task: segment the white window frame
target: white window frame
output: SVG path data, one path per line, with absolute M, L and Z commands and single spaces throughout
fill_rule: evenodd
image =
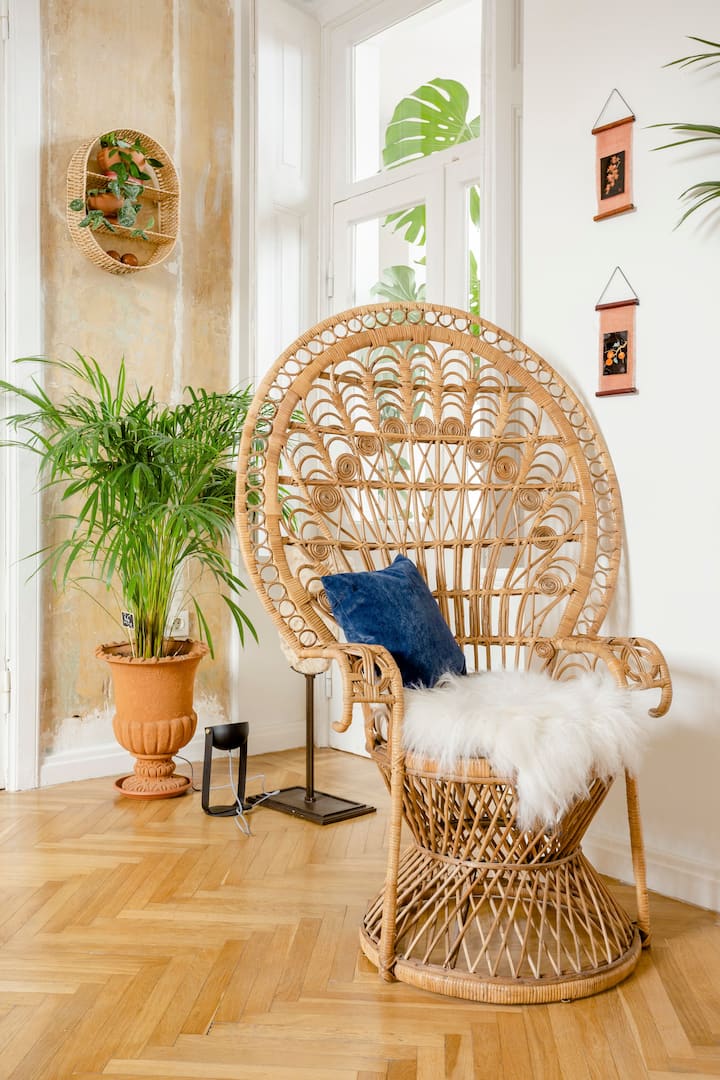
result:
M 318 88 L 320 59 L 320 29 L 312 15 L 295 7 L 290 0 L 268 0 L 255 8 L 254 40 L 256 113 L 254 158 L 255 188 L 253 195 L 254 235 L 254 296 L 255 328 L 253 381 L 258 382 L 280 351 L 313 322 L 317 314 L 317 198 Z
M 360 222 L 380 217 L 397 210 L 425 203 L 426 208 L 427 236 L 426 252 L 428 277 L 426 287 L 428 296 L 439 295 L 443 285 L 444 254 L 443 249 L 444 217 L 444 194 L 441 174 L 435 171 L 427 176 L 410 175 L 395 179 L 381 188 L 375 186 L 351 198 L 335 203 L 332 209 L 333 221 L 332 296 L 328 295 L 327 300 L 337 297 L 342 308 L 350 303 L 349 294 L 352 284 L 352 226 Z
M 40 214 L 42 122 L 42 42 L 39 0 L 9 0 L 9 38 L 5 43 L 4 148 L 5 227 L 4 231 L 5 319 L 2 365 L 12 381 L 30 380 L 30 365 L 8 372 L 9 362 L 16 357 L 42 354 L 43 324 L 40 246 Z M 27 556 L 39 548 L 40 503 L 34 454 L 6 449 L 0 458 L 5 508 L 5 635 L 12 685 L 10 711 L 7 720 L 7 786 L 10 791 L 37 787 L 39 774 L 40 587 L 38 577 L 28 577 L 33 567 Z
M 426 201 L 428 212 L 428 248 L 434 248 L 434 259 L 428 258 L 427 298 L 466 308 L 467 240 L 467 210 L 465 197 L 459 198 L 461 189 L 478 182 L 481 192 L 483 242 L 480 272 L 483 316 L 513 331 L 519 323 L 519 303 L 517 249 L 519 194 L 520 56 L 521 0 L 483 0 L 483 36 L 482 137 L 397 168 L 358 180 L 352 180 L 353 139 L 352 48 L 357 43 L 410 16 L 432 7 L 435 0 L 389 0 L 381 6 L 326 27 L 324 38 L 324 100 L 330 103 L 325 120 L 325 145 L 331 149 L 324 164 L 321 203 L 327 210 L 320 219 L 327 223 L 321 241 L 326 267 L 323 314 L 348 305 L 351 295 L 351 239 L 338 233 L 349 230 L 353 223 L 385 214 L 395 207 Z M 437 211 L 438 176 L 442 176 L 442 215 Z

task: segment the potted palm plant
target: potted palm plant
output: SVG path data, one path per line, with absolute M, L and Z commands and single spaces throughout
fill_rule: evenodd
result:
M 233 527 L 235 456 L 251 396 L 249 389 L 219 393 L 187 389 L 184 401 L 172 406 L 157 401 L 153 390 L 128 389 L 124 360 L 112 384 L 94 359 L 76 353 L 74 362 L 40 358 L 40 362 L 72 382 L 72 388 L 58 401 L 35 382 L 27 389 L 0 380 L 0 391 L 17 396 L 24 409 L 6 418 L 16 436 L 11 443 L 26 446 L 39 456 L 40 475 L 48 487 L 57 487 L 68 512 L 55 515 L 66 522 L 65 535 L 43 548 L 41 566 L 47 566 L 57 587 L 84 586 L 90 578 L 105 584 L 106 611 L 113 606 L 126 635 L 123 641 L 98 647 L 97 655 L 110 664 L 115 694 L 114 732 L 120 743 L 136 757 L 134 774 L 117 782 L 123 794 L 157 798 L 180 794 L 189 786 L 186 778 L 174 775 L 173 755 L 191 739 L 198 719 L 192 705 L 195 670 L 206 652 L 214 655 L 212 632 L 201 603 L 200 582 L 215 581 L 243 642 L 247 631 L 257 640 L 255 629 L 236 599 L 245 586 L 234 571 L 225 547 Z M 194 610 L 199 641 L 180 640 L 169 635 L 170 616 L 181 607 Z

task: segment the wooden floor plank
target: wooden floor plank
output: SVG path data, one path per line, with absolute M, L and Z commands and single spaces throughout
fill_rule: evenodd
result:
M 526 1007 L 484 1005 L 444 998 L 406 985 L 384 982 L 358 948 L 358 929 L 367 904 L 384 881 L 388 794 L 371 762 L 331 751 L 317 752 L 320 787 L 377 805 L 378 813 L 324 828 L 259 807 L 251 816 L 252 836 L 244 836 L 231 820 L 203 816 L 197 794 L 151 803 L 123 799 L 105 779 L 37 791 L 0 794 L 0 1077 L 7 1080 L 405 1080 L 653 1080 L 720 1078 L 720 921 L 715 914 L 653 896 L 654 948 L 644 953 L 636 973 L 617 988 L 583 1001 Z M 249 773 L 265 772 L 267 789 L 304 782 L 303 751 L 291 751 L 251 761 Z M 611 885 L 623 902 L 632 907 L 632 888 Z
M 194 950 L 190 950 L 176 954 L 169 964 L 165 974 L 166 986 L 160 989 L 160 999 L 154 998 L 152 1004 L 155 1023 L 148 1037 L 148 1045 L 154 1047 L 172 1046 L 179 1036 L 196 1003 L 199 987 L 203 987 L 216 959 L 216 951 L 199 946 Z M 165 1002 L 165 995 L 170 999 Z
M 539 1006 L 532 1009 L 524 1010 L 524 1016 L 527 1041 L 534 1071 L 534 1080 L 564 1080 L 558 1059 L 550 1016 L 552 1006 Z

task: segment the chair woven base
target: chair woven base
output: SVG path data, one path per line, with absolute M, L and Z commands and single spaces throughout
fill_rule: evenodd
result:
M 435 993 L 482 1003 L 511 1005 L 542 1004 L 573 1000 L 595 994 L 613 987 L 630 975 L 637 965 L 642 951 L 639 932 L 635 931 L 631 945 L 624 957 L 594 974 L 533 981 L 484 977 L 473 974 L 443 969 L 411 960 L 398 960 L 393 970 L 394 978 L 401 982 Z M 360 941 L 362 952 L 378 968 L 378 944 L 361 928 Z
M 581 851 L 579 839 L 608 791 L 609 783 L 595 779 L 586 798 L 579 799 L 552 829 L 524 832 L 517 826 L 515 793 L 507 779 L 496 777 L 441 778 L 426 765 L 405 774 L 404 818 L 415 839 L 401 857 L 396 890 L 394 978 L 428 990 L 477 1001 L 511 1004 L 560 1001 L 587 996 L 613 986 L 632 972 L 641 953 L 640 933 Z M 361 933 L 361 947 L 370 960 L 379 967 L 384 890 L 368 908 Z

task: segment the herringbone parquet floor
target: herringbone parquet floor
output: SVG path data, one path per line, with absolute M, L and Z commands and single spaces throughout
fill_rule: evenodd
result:
M 720 1078 L 720 921 L 716 915 L 657 897 L 653 900 L 654 944 L 635 975 L 615 990 L 580 1002 L 523 1008 L 474 1005 L 383 982 L 359 952 L 356 931 L 367 901 L 383 880 L 387 797 L 371 762 L 324 750 L 318 754 L 319 788 L 376 802 L 378 814 L 322 828 L 264 809 L 253 814 L 253 837 L 242 836 L 231 819 L 211 819 L 201 813 L 198 794 L 168 801 L 136 802 L 118 797 L 107 779 L 17 794 L 0 793 L 0 1077 L 4 1080 L 185 1080 L 473 1080 L 485 1078 L 516 1080 L 667 1080 Z M 250 773 L 264 771 L 271 786 L 303 782 L 302 753 L 297 751 L 252 760 Z

